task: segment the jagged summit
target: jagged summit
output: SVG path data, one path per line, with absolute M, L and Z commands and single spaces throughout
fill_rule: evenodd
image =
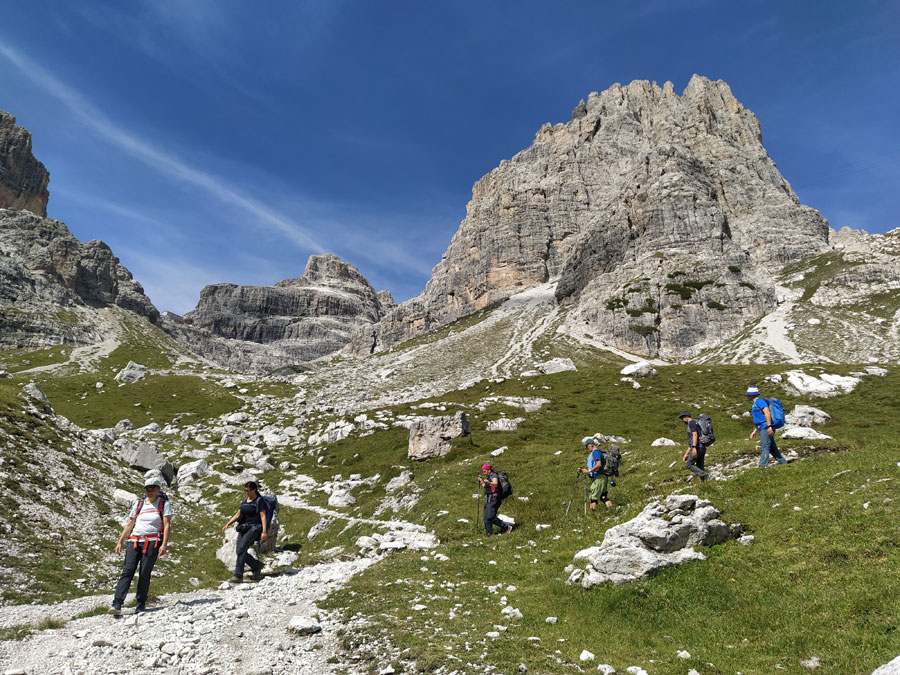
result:
M 613 86 L 576 107 L 570 123 L 541 126 L 532 145 L 476 182 L 466 216 L 422 294 L 402 304 L 356 342 L 359 350 L 377 350 L 548 281 L 558 279 L 557 299 L 571 304 L 579 320 L 615 347 L 636 353 L 676 357 L 687 356 L 724 339 L 774 307 L 775 296 L 766 271 L 785 262 L 827 250 L 829 226 L 817 211 L 802 205 L 763 148 L 758 119 L 735 99 L 727 84 L 694 76 L 680 97 L 670 82 L 661 87 L 646 81 Z
M 39 216 L 46 217 L 47 213 L 49 173 L 43 164 L 33 157 L 31 135 L 24 127 L 16 126 L 16 118 L 0 109 L 0 208 L 8 209 L 27 210 Z

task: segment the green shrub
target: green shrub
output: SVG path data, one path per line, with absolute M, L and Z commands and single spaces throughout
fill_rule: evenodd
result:
M 706 303 L 708 308 L 718 310 L 722 310 L 726 309 L 726 306 L 714 300 L 710 300 Z
M 629 327 L 630 330 L 644 336 L 652 335 L 658 332 L 658 328 L 655 326 L 650 326 L 635 324 L 630 324 Z

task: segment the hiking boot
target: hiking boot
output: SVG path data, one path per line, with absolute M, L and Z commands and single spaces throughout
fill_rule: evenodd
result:
M 136 615 L 138 613 L 145 612 L 146 608 L 145 604 L 140 603 L 136 605 L 135 611 Z
M 121 605 L 113 604 L 108 610 L 108 614 L 115 616 L 120 616 L 122 612 L 121 611 Z
M 251 578 L 252 583 L 253 582 L 258 582 L 262 580 L 264 576 L 261 571 L 257 573 L 254 573 Z
M 236 576 L 234 576 L 228 580 L 228 583 L 234 584 L 238 584 L 243 582 L 243 578 Z

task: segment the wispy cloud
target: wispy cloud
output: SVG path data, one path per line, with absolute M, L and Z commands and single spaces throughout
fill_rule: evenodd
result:
M 43 90 L 57 99 L 86 127 L 104 141 L 113 145 L 174 182 L 191 185 L 226 206 L 238 208 L 253 218 L 255 222 L 279 233 L 298 246 L 320 254 L 328 250 L 302 227 L 280 213 L 271 209 L 257 199 L 232 185 L 220 177 L 190 164 L 174 154 L 156 146 L 151 142 L 114 122 L 79 92 L 60 81 L 15 49 L 0 40 L 0 54 Z

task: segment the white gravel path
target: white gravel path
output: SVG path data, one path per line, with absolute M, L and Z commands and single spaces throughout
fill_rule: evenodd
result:
M 318 610 L 315 604 L 359 572 L 377 562 L 378 558 L 359 558 L 354 560 L 323 563 L 265 579 L 257 584 L 243 584 L 223 590 L 202 590 L 163 596 L 159 605 L 138 616 L 130 612 L 121 618 L 104 615 L 71 621 L 62 628 L 42 631 L 19 641 L 0 642 L 0 672 L 21 672 L 30 675 L 79 675 L 117 673 L 213 673 L 220 674 L 279 673 L 329 673 L 342 666 L 328 662 L 340 652 L 339 624 L 334 617 Z M 3 608 L 7 624 L 29 622 L 42 615 L 60 618 L 77 615 L 95 600 L 85 598 L 41 609 L 33 606 Z M 318 618 L 322 632 L 308 636 L 295 635 L 287 629 L 292 618 Z

